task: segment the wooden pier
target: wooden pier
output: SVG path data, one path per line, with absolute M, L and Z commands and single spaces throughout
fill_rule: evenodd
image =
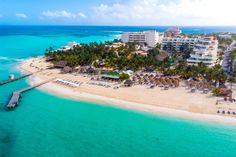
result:
M 26 74 L 18 77 L 16 77 L 13 79 L 9 79 L 4 81 L 0 81 L 0 86 L 13 82 L 19 80 L 30 76 L 43 71 L 44 70 L 46 70 L 50 68 L 45 68 L 47 69 L 40 70 L 33 73 Z
M 12 95 L 12 96 L 7 106 L 7 110 L 13 110 L 19 103 L 20 97 L 21 99 L 21 94 L 25 92 L 33 89 L 40 86 L 45 84 L 53 80 L 54 79 L 52 79 L 32 86 L 31 86 L 18 91 L 13 92 Z
M 0 82 L 0 86 L 13 82 L 19 80 L 30 76 L 34 74 L 33 73 L 29 73 L 31 74 L 28 74 L 14 78 L 15 79 L 10 79 L 3 81 Z

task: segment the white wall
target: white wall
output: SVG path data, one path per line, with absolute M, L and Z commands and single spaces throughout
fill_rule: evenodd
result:
M 161 43 L 164 36 L 164 35 L 165 34 L 154 31 L 145 31 L 143 33 L 141 32 L 134 33 L 136 32 L 124 33 L 122 35 L 122 41 L 125 43 L 129 42 L 133 42 L 134 41 L 130 41 L 129 36 L 132 34 L 136 34 L 137 36 L 141 35 L 139 36 L 144 35 L 145 37 L 145 41 L 149 47 L 155 47 L 157 43 Z M 145 42 L 141 40 L 141 37 L 140 40 L 139 38 L 140 42 Z M 137 38 L 138 40 L 138 37 Z

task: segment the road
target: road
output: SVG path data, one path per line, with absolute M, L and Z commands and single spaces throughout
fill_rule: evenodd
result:
M 235 39 L 232 43 L 227 49 L 225 53 L 224 58 L 222 64 L 223 69 L 228 72 L 230 72 L 229 61 L 230 63 L 230 55 L 233 48 L 236 48 L 236 41 Z

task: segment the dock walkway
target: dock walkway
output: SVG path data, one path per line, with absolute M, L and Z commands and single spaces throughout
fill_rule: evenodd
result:
M 9 79 L 4 81 L 0 81 L 0 86 L 13 82 L 19 80 L 30 76 L 43 71 L 44 70 L 39 70 L 39 71 L 32 73 L 27 74 L 17 77 L 16 77 L 13 79 Z M 43 69 L 45 70 L 49 69 L 48 67 L 47 69 Z
M 16 77 L 16 78 L 3 81 L 0 82 L 0 86 L 13 82 L 19 80 L 30 76 L 34 74 L 32 73 L 28 74 L 22 76 Z
M 10 110 L 14 109 L 19 103 L 19 99 L 21 98 L 21 94 L 25 92 L 33 89 L 40 86 L 45 84 L 53 80 L 53 79 L 47 81 L 31 86 L 18 91 L 13 92 L 12 95 L 12 96 L 7 106 L 7 109 Z

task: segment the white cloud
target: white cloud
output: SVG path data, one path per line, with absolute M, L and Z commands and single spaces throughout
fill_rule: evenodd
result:
M 87 16 L 85 14 L 81 13 L 82 12 L 76 14 L 76 13 L 69 12 L 64 10 L 60 11 L 46 11 L 42 12 L 42 14 L 44 17 L 59 18 L 74 18 L 72 19 L 77 18 L 87 18 Z
M 43 16 L 50 17 L 57 17 L 70 18 L 74 18 L 77 16 L 75 14 L 68 12 L 64 10 L 60 11 L 46 11 L 42 13 Z
M 223 2 L 220 0 L 171 0 L 167 1 L 159 0 L 129 0 L 125 3 L 114 3 L 110 5 L 106 4 L 101 4 L 97 6 L 92 7 L 91 19 L 95 22 L 99 22 L 105 24 L 109 24 L 134 25 L 236 25 L 235 15 L 234 11 L 236 4 L 236 0 L 224 0 Z
M 80 14 L 79 12 L 77 16 L 83 18 L 87 18 L 87 16 L 83 13 L 80 12 Z
M 28 16 L 26 14 L 22 13 L 16 13 L 16 15 L 15 16 L 19 18 L 28 18 Z

